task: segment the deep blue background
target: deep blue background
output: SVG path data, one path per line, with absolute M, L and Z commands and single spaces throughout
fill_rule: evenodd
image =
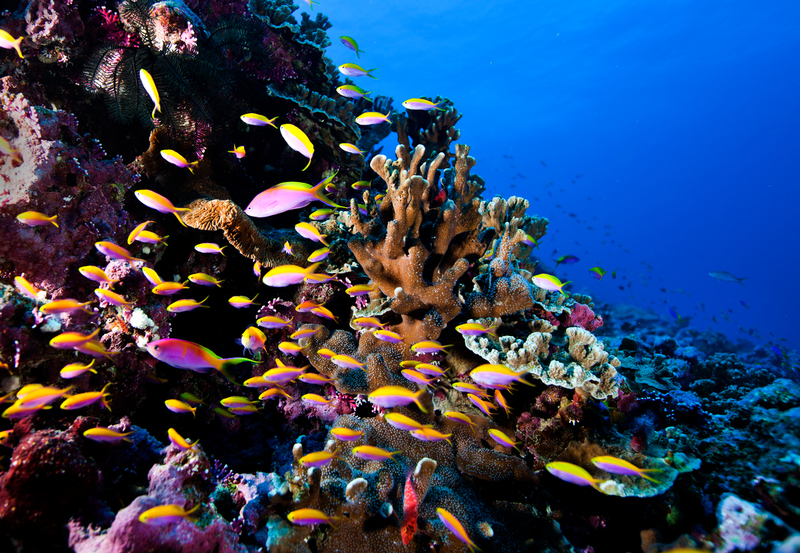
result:
M 485 196 L 518 194 L 531 200 L 529 212 L 550 218 L 550 229 L 540 250 L 544 260 L 572 253 L 582 261 L 559 269 L 559 277 L 575 281 L 570 290 L 590 293 L 597 299 L 646 305 L 668 318 L 670 307 L 702 328 L 713 328 L 734 336 L 753 328 L 756 342 L 800 347 L 798 214 L 800 154 L 800 2 L 702 1 L 475 1 L 320 0 L 313 8 L 330 16 L 332 45 L 327 52 L 336 64 L 352 61 L 377 70 L 378 79 L 358 78 L 358 85 L 396 99 L 396 106 L 409 97 L 445 95 L 465 116 L 457 126 L 479 163 L 473 171 L 488 180 Z M 337 40 L 339 35 L 351 35 L 365 52 L 359 60 Z M 745 285 L 711 279 L 709 271 L 726 271 L 746 279 Z M 601 283 L 591 278 L 589 269 L 598 264 L 610 272 Z

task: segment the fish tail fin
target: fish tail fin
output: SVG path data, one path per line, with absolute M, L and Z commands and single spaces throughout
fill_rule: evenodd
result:
M 375 71 L 379 68 L 375 68 L 367 70 L 366 75 L 374 79 L 376 79 L 378 78 L 372 75 L 371 74 L 372 71 Z
M 313 157 L 313 154 L 312 157 L 309 157 L 308 162 L 304 168 L 301 170 L 303 171 L 307 170 L 309 167 L 312 161 Z
M 241 357 L 234 358 L 230 358 L 220 359 L 219 367 L 217 369 L 226 379 L 237 386 L 241 386 L 231 375 L 229 372 L 229 368 L 244 362 L 256 363 L 256 361 L 247 358 Z
M 182 226 L 186 227 L 189 228 L 179 215 L 177 211 L 177 210 L 172 213 L 176 216 L 176 217 Z M 190 211 L 187 207 L 186 209 L 185 207 L 186 211 Z M 183 208 L 180 209 L 183 210 Z
M 57 222 L 56 221 L 56 217 L 57 219 L 58 215 L 53 215 L 52 217 L 48 218 L 48 221 L 52 223 L 56 228 L 59 228 L 59 226 Z
M 318 262 L 313 264 L 305 269 L 306 274 L 313 274 L 316 270 L 321 264 L 321 262 Z
M 332 207 L 340 208 L 344 208 L 346 206 L 342 206 L 335 203 L 326 196 L 324 191 L 326 186 L 330 182 L 326 182 L 326 179 L 316 185 L 309 190 L 312 194 L 314 198 L 323 203 Z
M 497 338 L 497 334 L 496 331 L 501 325 L 501 323 L 496 323 L 487 329 L 487 333 Z
M 426 388 L 424 388 L 420 390 L 414 395 L 414 401 L 421 411 L 426 414 L 428 413 L 428 410 L 425 408 L 420 400 L 422 396 L 426 393 Z
M 22 35 L 12 42 L 13 46 L 13 47 L 16 51 L 21 59 L 25 59 L 25 56 L 22 54 L 21 49 L 21 43 L 24 37 Z
M 743 287 L 745 286 L 743 282 L 743 280 L 745 280 L 750 277 L 744 277 L 742 278 L 737 278 L 737 280 Z

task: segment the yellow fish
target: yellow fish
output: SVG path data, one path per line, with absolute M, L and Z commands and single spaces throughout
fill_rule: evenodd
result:
M 165 149 L 160 151 L 162 158 L 174 165 L 181 168 L 187 168 L 192 173 L 194 173 L 194 169 L 198 164 L 200 160 L 190 162 L 179 153 L 177 151 L 169 149 Z
M 310 165 L 314 151 L 314 146 L 303 131 L 294 125 L 290 124 L 283 124 L 280 128 L 281 134 L 291 149 L 295 150 L 309 160 L 307 164 L 302 170 L 305 171 Z
M 7 31 L 0 29 L 0 48 L 7 49 L 15 49 L 21 59 L 24 59 L 20 46 L 23 39 L 23 37 L 21 36 L 15 39 Z
M 26 211 L 17 215 L 16 219 L 22 223 L 29 226 L 39 226 L 52 224 L 57 228 L 59 227 L 56 221 L 57 214 L 50 217 L 39 212 L 33 211 Z
M 133 441 L 126 436 L 133 435 L 135 431 L 125 433 L 121 433 L 105 427 L 96 427 L 85 431 L 83 435 L 88 439 L 99 442 L 117 442 L 123 440 L 129 442 Z
M 184 438 L 173 428 L 168 428 L 168 436 L 171 443 L 180 449 L 185 450 L 195 450 L 199 442 L 190 443 Z
M 200 508 L 201 504 L 199 504 L 187 511 L 182 506 L 175 504 L 170 504 L 152 508 L 142 513 L 139 517 L 140 522 L 153 526 L 163 526 L 177 522 L 184 519 L 194 522 L 190 515 Z
M 140 79 L 145 90 L 155 105 L 151 116 L 154 120 L 155 118 L 156 111 L 161 112 L 160 97 L 154 81 L 150 73 L 144 69 L 140 69 L 139 73 Z

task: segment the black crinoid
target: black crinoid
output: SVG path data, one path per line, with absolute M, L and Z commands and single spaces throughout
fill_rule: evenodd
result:
M 140 79 L 140 70 L 145 69 L 152 77 L 160 96 L 161 112 L 156 114 L 159 126 L 165 128 L 178 141 L 195 145 L 198 154 L 203 149 L 212 125 L 221 111 L 227 115 L 232 90 L 240 76 L 231 60 L 267 62 L 269 57 L 263 43 L 264 32 L 259 21 L 236 18 L 223 19 L 212 29 L 207 29 L 201 19 L 180 0 L 125 0 L 116 5 L 122 27 L 118 35 L 138 36 L 138 40 L 121 40 L 101 48 L 90 57 L 84 70 L 84 83 L 91 90 L 105 95 L 111 118 L 126 124 L 138 121 L 149 130 L 156 126 L 151 116 L 154 106 Z

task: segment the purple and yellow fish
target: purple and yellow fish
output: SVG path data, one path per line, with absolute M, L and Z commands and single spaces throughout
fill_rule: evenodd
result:
M 177 151 L 169 149 L 160 150 L 161 157 L 168 162 L 180 168 L 187 168 L 192 173 L 194 173 L 194 169 L 198 164 L 200 160 L 190 162 L 179 153 Z
M 35 211 L 26 211 L 17 215 L 16 218 L 19 222 L 29 226 L 40 226 L 52 224 L 57 228 L 59 227 L 56 221 L 58 214 L 49 217 L 42 213 Z
M 353 77 L 368 76 L 372 78 L 377 79 L 371 72 L 377 70 L 377 68 L 367 70 L 354 63 L 346 63 L 338 66 L 338 70 L 344 75 L 349 77 Z
M 304 171 L 310 166 L 314 152 L 314 147 L 306 134 L 300 129 L 294 125 L 290 124 L 283 124 L 280 128 L 281 135 L 289 146 L 293 150 L 308 158 L 308 164 L 301 170 Z
M 360 59 L 360 53 L 363 53 L 363 50 L 360 50 L 356 41 L 352 38 L 348 36 L 339 36 L 340 40 L 344 46 L 356 53 Z
M 184 519 L 194 522 L 190 515 L 199 509 L 202 504 L 199 504 L 187 511 L 181 506 L 176 504 L 169 504 L 156 507 L 147 510 L 140 514 L 139 521 L 145 524 L 158 527 L 164 526 L 178 522 Z
M 441 522 L 461 541 L 466 544 L 470 551 L 473 553 L 480 550 L 474 542 L 469 537 L 462 523 L 453 515 L 448 511 L 443 508 L 437 508 L 437 514 Z
M 267 189 L 257 195 L 244 210 L 248 216 L 258 218 L 268 217 L 274 215 L 301 208 L 316 200 L 332 207 L 339 208 L 344 207 L 335 203 L 324 194 L 324 189 L 326 184 L 324 180 L 313 186 L 309 184 L 298 182 L 284 182 Z
M 165 197 L 151 190 L 142 189 L 134 192 L 135 197 L 146 206 L 161 213 L 173 213 L 183 227 L 187 227 L 179 215 L 178 213 L 192 211 L 188 208 L 178 208 L 173 205 L 172 202 Z
M 390 119 L 391 111 L 385 115 L 378 112 L 366 112 L 356 117 L 356 123 L 363 126 L 372 125 L 378 124 L 384 122 L 390 123 L 392 121 Z
M 184 340 L 172 338 L 166 338 L 147 343 L 146 350 L 156 359 L 176 368 L 188 369 L 200 373 L 205 373 L 212 369 L 219 371 L 228 380 L 235 383 L 232 377 L 228 374 L 227 369 L 232 366 L 245 362 L 255 363 L 255 361 L 242 357 L 228 358 L 220 358 L 209 349 L 195 343 Z
M 599 486 L 604 480 L 594 478 L 583 468 L 568 462 L 552 462 L 547 464 L 545 468 L 552 474 L 561 480 L 581 486 L 591 486 L 602 493 L 604 493 Z
M 287 515 L 288 520 L 294 524 L 304 526 L 308 526 L 320 524 L 328 524 L 332 526 L 334 522 L 340 521 L 342 517 L 337 517 L 329 516 L 319 510 L 308 508 L 304 508 L 292 512 Z

